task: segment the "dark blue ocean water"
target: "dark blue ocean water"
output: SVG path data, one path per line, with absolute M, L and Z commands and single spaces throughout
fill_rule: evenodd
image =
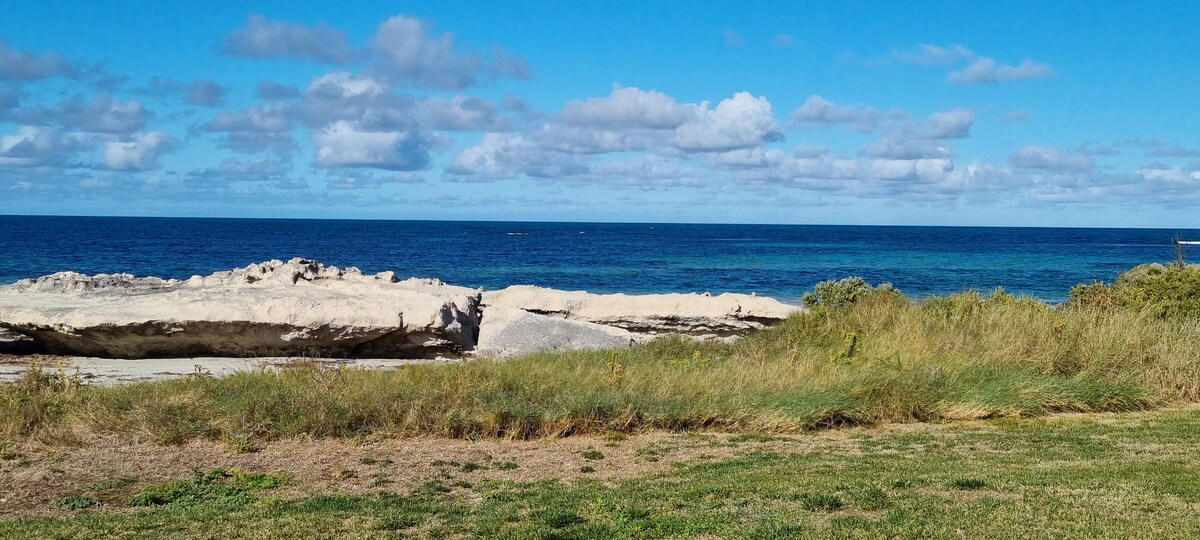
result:
M 598 292 L 749 291 L 793 301 L 820 280 L 858 275 L 872 282 L 890 281 L 908 294 L 917 295 L 999 287 L 1053 301 L 1064 299 L 1072 285 L 1097 279 L 1108 280 L 1137 263 L 1172 260 L 1175 233 L 1200 240 L 1200 231 L 1129 229 L 630 224 L 148 218 L 33 217 L 0 216 L 0 284 L 68 269 L 93 274 L 119 272 L 182 278 L 274 258 L 305 257 L 340 266 L 352 264 L 368 272 L 391 270 L 405 276 L 437 277 L 456 285 L 493 288 L 519 283 Z

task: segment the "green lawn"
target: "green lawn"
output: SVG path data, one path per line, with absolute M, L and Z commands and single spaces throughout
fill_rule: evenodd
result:
M 6 519 L 0 522 L 0 538 L 400 538 L 405 537 L 568 538 L 1200 538 L 1200 408 L 1148 412 L 984 421 L 938 426 L 906 426 L 785 436 L 770 452 L 757 452 L 726 461 L 700 459 L 680 464 L 668 472 L 609 482 L 588 479 L 519 483 L 484 480 L 467 486 L 451 470 L 422 484 L 364 497 L 327 495 L 285 499 L 273 495 L 277 477 L 248 474 L 201 477 L 149 488 L 130 499 L 141 507 L 86 509 L 61 517 Z M 713 437 L 714 444 L 739 440 Z

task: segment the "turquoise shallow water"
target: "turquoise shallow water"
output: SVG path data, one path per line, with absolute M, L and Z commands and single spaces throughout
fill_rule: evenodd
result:
M 1200 240 L 1200 231 L 1131 229 L 723 225 L 465 222 L 49 217 L 0 216 L 0 284 L 68 269 L 87 273 L 116 272 L 184 278 L 273 258 L 307 257 L 331 264 L 357 266 L 366 271 L 394 270 L 403 275 L 438 277 L 454 284 L 492 288 L 518 283 L 603 292 L 749 291 L 793 301 L 820 280 L 859 275 L 873 282 L 891 281 L 908 294 L 919 295 L 1000 287 L 1052 301 L 1063 300 L 1072 285 L 1098 279 L 1109 280 L 1136 263 L 1172 260 L 1175 234 Z

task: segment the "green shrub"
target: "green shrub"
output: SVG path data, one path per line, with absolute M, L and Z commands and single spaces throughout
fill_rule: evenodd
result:
M 1089 284 L 1079 284 L 1071 289 L 1067 303 L 1068 307 L 1096 309 L 1105 312 L 1115 309 L 1118 303 L 1116 295 L 1112 288 L 1104 282 L 1096 281 Z
M 1119 307 L 1146 312 L 1156 317 L 1166 319 L 1192 319 L 1200 317 L 1200 266 L 1150 263 L 1137 266 L 1121 274 L 1112 286 L 1099 282 L 1078 285 L 1071 290 L 1068 305 L 1074 307 L 1084 307 L 1107 311 Z
M 1149 310 L 1159 318 L 1193 318 L 1200 317 L 1200 266 L 1191 266 L 1150 264 L 1139 266 L 1121 275 L 1114 286 L 1119 302 L 1126 307 Z
M 899 291 L 889 283 L 884 283 L 874 288 L 861 277 L 854 276 L 838 280 L 827 280 L 819 282 L 813 291 L 805 294 L 802 298 L 803 305 L 810 309 L 822 307 L 827 308 L 838 308 L 853 304 L 865 297 L 873 294 L 900 295 Z

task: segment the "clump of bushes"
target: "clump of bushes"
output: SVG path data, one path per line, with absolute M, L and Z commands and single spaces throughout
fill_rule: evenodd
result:
M 873 287 L 861 277 L 854 276 L 838 280 L 827 280 L 819 282 L 813 291 L 805 294 L 802 298 L 803 305 L 808 309 L 829 308 L 840 308 L 853 304 L 866 297 L 873 295 L 890 295 L 901 296 L 901 292 L 890 283 L 884 283 Z
M 1200 266 L 1175 264 L 1166 265 L 1153 263 L 1140 265 L 1120 275 L 1112 286 L 1102 282 L 1078 285 L 1071 290 L 1068 305 L 1109 311 L 1118 307 L 1146 311 L 1159 318 L 1168 319 L 1188 319 L 1200 317 Z

